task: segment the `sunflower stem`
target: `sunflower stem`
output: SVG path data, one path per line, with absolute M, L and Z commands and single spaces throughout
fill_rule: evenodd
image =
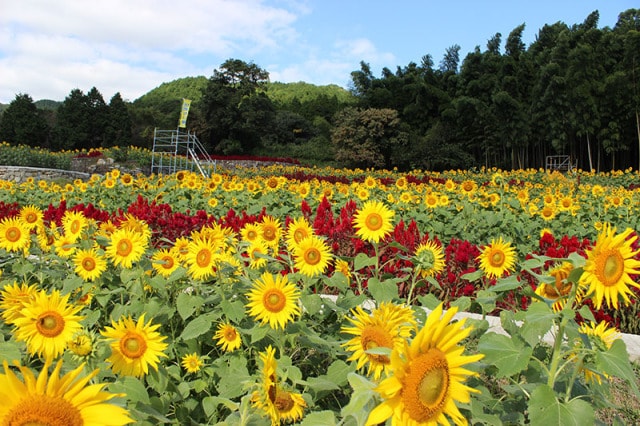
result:
M 562 343 L 564 336 L 564 332 L 566 325 L 568 321 L 568 316 L 563 315 L 560 322 L 555 338 L 552 356 L 551 364 L 549 370 L 549 374 L 547 384 L 552 390 L 554 387 L 556 377 L 559 371 L 558 369 L 562 356 L 561 349 Z

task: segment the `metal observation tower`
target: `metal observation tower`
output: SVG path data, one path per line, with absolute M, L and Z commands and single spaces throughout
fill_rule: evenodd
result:
M 197 169 L 204 177 L 210 177 L 211 169 L 215 170 L 216 162 L 211 157 L 193 132 L 186 130 L 186 121 L 191 101 L 187 99 L 183 99 L 182 108 L 178 127 L 173 130 L 166 130 L 154 129 L 153 149 L 152 156 L 151 173 L 162 174 L 172 174 L 180 170 L 186 170 L 193 171 Z

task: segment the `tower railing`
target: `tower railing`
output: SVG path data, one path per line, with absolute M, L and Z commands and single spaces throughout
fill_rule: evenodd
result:
M 180 170 L 186 170 L 193 171 L 197 169 L 204 177 L 210 177 L 211 169 L 215 172 L 216 162 L 208 153 L 202 144 L 198 139 L 194 132 L 175 130 L 162 130 L 155 128 L 154 133 L 151 172 L 158 174 L 173 174 Z

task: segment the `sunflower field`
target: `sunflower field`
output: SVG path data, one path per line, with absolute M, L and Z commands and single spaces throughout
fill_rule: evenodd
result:
M 598 424 L 598 410 L 612 408 L 611 383 L 619 379 L 639 398 L 634 370 L 620 333 L 640 334 L 639 298 L 640 244 L 637 233 L 640 210 L 640 177 L 636 171 L 561 174 L 535 170 L 461 170 L 438 173 L 306 168 L 298 165 L 218 170 L 209 177 L 184 170 L 170 175 L 134 176 L 116 169 L 85 181 L 54 182 L 32 179 L 20 183 L 0 180 L 0 362 L 0 424 L 93 425 L 276 425 L 293 423 L 309 426 L 467 424 Z M 488 317 L 499 317 L 502 331 L 490 329 Z

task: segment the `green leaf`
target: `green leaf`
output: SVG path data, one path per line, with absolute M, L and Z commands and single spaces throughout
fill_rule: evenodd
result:
M 123 285 L 125 285 L 141 277 L 144 273 L 144 269 L 137 267 L 131 268 L 123 268 L 120 273 L 120 278 Z
M 220 304 L 223 312 L 231 322 L 238 322 L 245 317 L 245 305 L 239 300 L 229 301 L 224 299 Z
M 204 302 L 203 298 L 199 296 L 186 293 L 180 293 L 176 300 L 176 304 L 177 310 L 181 318 L 184 320 L 188 319 L 195 311 L 197 308 L 201 307 Z
M 613 343 L 610 349 L 606 352 L 596 352 L 596 364 L 601 371 L 605 373 L 622 379 L 628 382 L 635 392 L 638 393 L 638 388 L 636 382 L 636 378 L 633 369 L 629 360 L 629 355 L 627 351 L 625 343 L 622 339 L 616 339 Z
M 343 291 L 347 289 L 349 285 L 349 280 L 341 271 L 337 271 L 332 274 L 332 277 L 324 278 L 322 282 L 329 287 L 337 288 L 339 290 Z
M 520 334 L 531 347 L 535 347 L 540 342 L 542 338 L 552 327 L 557 316 L 545 303 L 536 302 L 531 304 L 527 310 L 527 311 L 516 313 L 516 319 L 522 319 L 523 323 L 520 329 Z
M 353 390 L 349 403 L 341 409 L 341 413 L 343 417 L 352 416 L 356 419 L 357 424 L 364 424 L 375 401 L 375 395 L 378 395 L 374 390 L 376 384 L 355 373 L 349 373 L 348 380 Z
M 423 296 L 418 297 L 418 300 L 422 306 L 430 310 L 434 310 L 441 302 L 442 301 L 438 300 L 436 296 L 430 293 Z
M 209 315 L 203 315 L 197 317 L 187 324 L 183 330 L 180 336 L 181 339 L 186 340 L 192 339 L 206 333 L 211 329 L 212 325 L 212 321 Z
M 532 392 L 529 403 L 529 408 L 531 423 L 532 426 L 547 426 L 551 425 L 576 426 L 593 425 L 595 420 L 594 411 L 590 404 L 585 401 L 578 399 L 574 399 L 568 402 L 559 402 L 552 388 L 546 385 L 540 385 Z
M 10 365 L 15 360 L 20 361 L 22 358 L 21 344 L 12 340 L 11 340 L 0 343 L 0 362 L 7 361 Z
M 363 253 L 359 253 L 354 259 L 354 271 L 358 271 L 366 267 L 374 266 L 377 262 L 377 258 L 374 256 L 370 257 Z
M 461 275 L 460 279 L 461 278 L 468 281 L 472 282 L 481 279 L 484 274 L 485 273 L 481 270 L 479 269 L 475 271 Z
M 216 412 L 219 406 L 222 405 L 231 411 L 237 411 L 239 404 L 235 402 L 230 399 L 216 396 L 206 396 L 202 401 L 202 406 L 205 413 L 208 417 L 213 416 Z
M 521 340 L 495 333 L 490 332 L 483 335 L 480 339 L 478 346 L 478 351 L 485 355 L 483 362 L 495 365 L 498 369 L 496 376 L 498 378 L 512 376 L 526 369 L 533 351 L 531 347 L 525 345 Z
M 450 306 L 453 307 L 458 307 L 459 311 L 461 312 L 468 311 L 471 305 L 471 300 L 470 298 L 466 296 L 462 296 L 451 302 Z
M 338 390 L 339 386 L 334 382 L 323 377 L 309 377 L 304 381 L 310 389 L 315 392 L 327 391 L 334 390 Z
M 327 377 L 333 382 L 341 386 L 345 385 L 347 382 L 347 377 L 349 373 L 353 372 L 353 367 L 350 365 L 339 359 L 333 362 L 327 369 Z
M 320 311 L 324 303 L 322 299 L 319 295 L 315 294 L 303 294 L 301 298 L 302 303 L 306 311 L 309 315 L 313 315 Z
M 142 381 L 137 378 L 129 376 L 125 376 L 121 381 L 115 382 L 109 385 L 109 390 L 114 393 L 125 393 L 128 401 L 135 403 L 136 402 L 142 402 L 149 405 L 149 396 L 146 388 Z
M 496 285 L 492 286 L 491 290 L 495 292 L 504 292 L 516 289 L 522 285 L 522 282 L 519 281 L 516 275 L 510 275 L 510 276 L 503 278 L 498 279 Z
M 331 411 L 325 410 L 326 411 L 314 412 L 309 414 L 305 416 L 303 420 L 300 424 L 300 426 L 335 426 L 336 424 L 335 414 Z
M 368 288 L 372 296 L 378 303 L 390 301 L 399 297 L 398 290 L 398 286 L 394 280 L 386 280 L 381 282 L 377 278 L 373 277 L 368 280 Z
M 69 294 L 81 287 L 84 283 L 84 281 L 81 277 L 74 275 L 69 275 L 63 282 L 63 287 L 61 293 L 64 294 Z

